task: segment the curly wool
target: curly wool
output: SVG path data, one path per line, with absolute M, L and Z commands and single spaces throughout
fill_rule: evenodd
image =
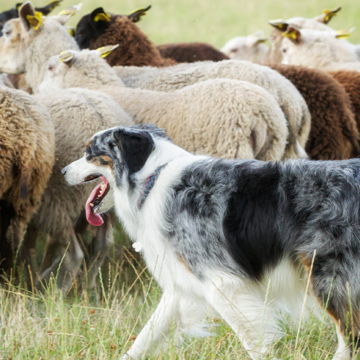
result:
M 321 71 L 297 66 L 285 65 L 270 65 L 270 67 L 277 71 L 291 81 L 303 96 L 307 104 L 310 111 L 312 120 L 310 133 L 308 141 L 306 145 L 306 150 L 310 158 L 317 160 L 342 160 L 357 156 L 359 153 L 359 134 L 349 98 L 344 88 L 328 74 Z
M 360 132 L 360 73 L 355 71 L 350 71 L 342 70 L 338 71 L 330 72 L 334 79 L 340 83 L 344 87 L 350 98 L 352 108 L 357 124 L 358 131 Z
M 140 73 L 139 68 L 117 67 L 114 68 L 119 77 L 122 78 L 126 86 L 134 88 L 140 88 L 161 91 L 171 91 L 210 79 L 223 78 L 245 81 L 262 87 L 272 95 L 278 103 L 284 114 L 288 123 L 289 133 L 288 143 L 286 149 L 285 157 L 299 157 L 293 146 L 298 142 L 302 148 L 304 148 L 309 134 L 311 120 L 309 111 L 304 100 L 292 83 L 275 71 L 267 67 L 245 61 L 229 60 L 216 63 L 212 62 L 205 62 L 189 64 L 181 64 L 171 67 L 162 69 L 147 67 Z
M 0 259 L 6 257 L 9 261 L 12 253 L 5 254 L 1 252 L 5 241 L 11 241 L 16 248 L 22 237 L 29 221 L 39 206 L 44 191 L 51 174 L 54 161 L 54 128 L 48 113 L 44 107 L 28 94 L 22 91 L 15 90 L 0 86 L 0 163 L 0 199 L 2 199 L 2 207 L 13 208 L 14 216 L 10 220 L 9 227 L 6 231 L 6 239 L 0 239 Z M 12 266 L 10 261 L 1 264 L 2 268 Z M 5 233 L 4 228 L 1 235 Z
M 132 20 L 126 16 L 118 15 L 113 15 L 111 18 L 111 25 L 106 29 L 104 33 L 97 38 L 90 41 L 90 49 L 96 49 L 104 46 L 117 44 L 120 46 L 105 58 L 111 67 L 117 65 L 128 66 L 152 66 L 159 67 L 168 66 L 176 64 L 174 60 L 162 58 L 159 51 L 155 46 Z

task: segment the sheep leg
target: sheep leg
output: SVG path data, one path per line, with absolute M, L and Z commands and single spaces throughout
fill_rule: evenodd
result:
M 57 244 L 59 249 L 60 255 L 52 264 L 52 265 L 41 274 L 42 279 L 48 280 L 52 272 L 57 278 L 57 286 L 65 291 L 71 286 L 73 280 L 76 276 L 83 260 L 84 256 L 72 226 L 64 232 L 57 234 L 53 237 L 53 244 Z M 65 243 L 64 238 L 68 239 L 68 243 Z
M 49 235 L 47 235 L 46 240 L 45 250 L 40 268 L 40 274 L 43 274 L 45 270 L 50 268 L 53 264 L 53 259 L 57 249 L 58 249 L 58 244 L 54 238 L 53 238 Z
M 89 275 L 90 283 L 90 288 L 94 288 L 96 283 L 96 278 L 101 267 L 104 261 L 108 254 L 110 246 L 114 242 L 113 235 L 113 229 L 112 224 L 111 217 L 105 217 L 103 225 L 97 229 L 96 235 L 93 240 L 93 255 Z
M 30 277 L 29 269 L 33 277 L 38 271 L 36 259 L 36 243 L 39 231 L 35 225 L 30 223 L 28 227 L 19 251 L 19 262 L 25 266 L 25 269 Z

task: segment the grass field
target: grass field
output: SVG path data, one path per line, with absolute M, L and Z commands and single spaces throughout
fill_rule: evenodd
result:
M 238 35 L 247 35 L 261 29 L 268 33 L 272 30 L 267 21 L 281 18 L 286 19 L 294 16 L 313 17 L 319 15 L 325 9 L 331 9 L 338 6 L 343 6 L 340 14 L 332 20 L 331 25 L 336 29 L 349 29 L 357 25 L 357 30 L 351 35 L 350 40 L 356 43 L 360 43 L 360 2 L 355 0 L 330 0 L 324 1 L 300 0 L 296 1 L 282 0 L 254 0 L 250 1 L 228 0 L 217 1 L 199 0 L 125 0 L 121 1 L 107 0 L 83 0 L 83 10 L 70 21 L 74 27 L 82 15 L 90 12 L 97 7 L 101 6 L 107 11 L 114 13 L 127 14 L 136 9 L 152 5 L 152 8 L 139 24 L 146 34 L 157 44 L 172 42 L 203 41 L 208 42 L 219 48 L 229 39 Z M 0 5 L 0 11 L 13 7 L 15 0 L 1 0 Z M 76 3 L 72 0 L 64 0 L 61 9 Z M 34 4 L 39 6 L 47 3 L 48 0 L 35 0 Z
M 123 251 L 123 245 L 129 243 L 119 229 L 115 235 L 116 241 L 111 259 L 104 266 L 96 290 L 88 292 L 84 283 L 76 283 L 64 298 L 52 283 L 40 292 L 26 286 L 23 276 L 19 284 L 11 279 L 0 287 L 0 359 L 118 359 L 128 349 L 156 306 L 161 296 L 161 292 L 147 272 L 143 264 L 131 260 L 131 256 Z M 276 0 L 251 1 L 227 0 L 218 1 L 192 0 L 126 0 L 122 1 L 102 0 L 83 0 L 83 10 L 70 21 L 74 27 L 80 17 L 99 6 L 110 12 L 126 14 L 138 8 L 152 4 L 152 8 L 139 24 L 145 33 L 157 44 L 169 42 L 204 41 L 219 47 L 235 35 L 247 35 L 261 28 L 268 34 L 271 29 L 267 20 L 295 16 L 314 17 L 326 9 L 340 5 L 344 8 L 331 24 L 335 29 L 344 29 L 359 26 L 349 40 L 360 43 L 360 2 L 353 0 L 331 0 L 324 2 L 309 0 L 296 1 Z M 298 324 L 291 325 L 285 317 L 282 327 L 286 335 L 274 347 L 270 359 L 274 357 L 281 359 L 330 359 L 336 347 L 336 337 L 333 325 L 311 317 L 302 323 L 298 333 Z M 206 339 L 193 339 L 185 338 L 183 346 L 179 348 L 170 343 L 169 349 L 162 354 L 161 359 L 182 359 L 186 360 L 211 359 L 250 359 L 229 327 L 218 319 L 208 318 L 210 322 L 217 324 L 213 329 L 214 336 Z M 15 1 L 1 0 L 0 11 L 13 7 Z M 61 9 L 74 4 L 73 0 L 64 0 Z M 44 5 L 46 1 L 36 0 L 34 5 Z

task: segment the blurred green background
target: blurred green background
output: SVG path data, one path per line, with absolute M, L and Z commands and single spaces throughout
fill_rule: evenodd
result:
M 335 29 L 349 29 L 353 27 L 358 27 L 350 37 L 349 40 L 355 43 L 360 43 L 360 0 L 330 0 L 326 1 L 302 0 L 264 0 L 260 1 L 228 0 L 207 1 L 203 0 L 125 0 L 121 1 L 107 0 L 84 0 L 82 10 L 70 21 L 70 25 L 75 26 L 81 17 L 101 5 L 105 11 L 120 14 L 128 14 L 137 9 L 151 5 L 148 15 L 142 18 L 139 25 L 152 41 L 156 43 L 201 41 L 210 43 L 217 47 L 223 46 L 225 42 L 235 36 L 242 36 L 250 34 L 260 29 L 264 30 L 266 34 L 270 34 L 271 28 L 266 21 L 273 19 L 286 19 L 296 16 L 307 17 L 311 18 L 321 14 L 323 10 L 343 6 L 341 11 L 329 24 Z M 0 0 L 0 11 L 10 9 L 18 0 Z M 54 9 L 54 14 L 62 9 L 75 4 L 74 0 L 64 0 L 61 7 Z M 41 6 L 47 4 L 47 0 L 36 0 L 32 3 Z

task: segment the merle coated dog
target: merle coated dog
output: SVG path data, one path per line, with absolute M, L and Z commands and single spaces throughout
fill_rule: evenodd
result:
M 174 322 L 179 332 L 194 327 L 208 305 L 212 306 L 236 332 L 252 359 L 257 359 L 268 353 L 271 343 L 281 335 L 278 325 L 279 311 L 302 304 L 309 278 L 312 299 L 324 308 L 336 324 L 339 343 L 335 359 L 349 359 L 355 351 L 360 327 L 360 160 L 334 161 L 314 161 L 302 160 L 274 163 L 251 160 L 222 160 L 193 155 L 176 146 L 157 128 L 146 125 L 129 128 L 118 127 L 98 133 L 88 143 L 83 157 L 66 167 L 63 172 L 67 181 L 73 185 L 101 178 L 102 182 L 93 190 L 86 205 L 87 220 L 95 225 L 101 224 L 101 213 L 113 206 L 124 227 L 143 254 L 149 270 L 163 289 L 163 296 L 157 309 L 124 358 L 138 359 L 146 353 L 160 352 Z

